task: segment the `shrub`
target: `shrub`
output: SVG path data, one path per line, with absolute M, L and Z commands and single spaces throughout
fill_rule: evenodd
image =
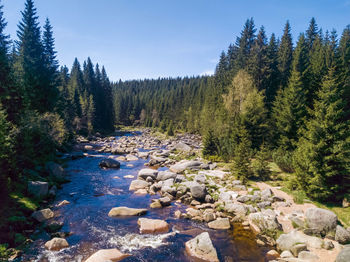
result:
M 273 153 L 272 158 L 273 156 L 273 161 L 277 164 L 280 169 L 285 172 L 290 173 L 294 172 L 293 161 L 293 153 L 289 151 L 287 151 L 281 148 L 279 148 Z
M 265 180 L 269 179 L 271 172 L 270 168 L 268 166 L 268 161 L 269 154 L 264 145 L 263 144 L 260 148 L 260 149 L 255 156 L 255 161 L 253 161 L 252 166 L 252 171 L 255 177 L 256 177 L 264 181 Z

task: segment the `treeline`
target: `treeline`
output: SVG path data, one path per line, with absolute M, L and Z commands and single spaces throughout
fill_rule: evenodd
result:
M 84 63 L 82 68 L 76 58 L 70 73 L 66 66 L 59 68 L 58 60 L 57 62 L 52 26 L 47 18 L 43 28 L 40 27 L 36 9 L 32 0 L 26 0 L 22 18 L 18 25 L 17 35 L 18 39 L 13 42 L 4 31 L 7 25 L 0 2 L 0 183 L 2 188 L 1 193 L 6 197 L 6 188 L 32 177 L 39 179 L 45 175 L 44 165 L 46 161 L 54 159 L 57 149 L 63 150 L 76 134 L 89 135 L 96 132 L 111 132 L 114 128 L 114 114 L 112 96 L 112 86 L 109 80 L 104 67 L 94 66 L 89 58 Z
M 227 51 L 222 53 L 213 77 L 174 79 L 166 79 L 120 82 L 115 85 L 115 111 L 117 122 L 124 124 L 138 123 L 159 128 L 164 130 L 166 125 L 173 125 L 176 129 L 194 132 L 199 132 L 205 136 L 203 154 L 207 157 L 216 155 L 227 161 L 234 161 L 234 173 L 240 178 L 245 179 L 253 174 L 264 178 L 268 172 L 266 161 L 270 156 L 285 172 L 295 172 L 295 178 L 290 183 L 292 187 L 302 189 L 313 199 L 339 201 L 350 192 L 350 124 L 350 26 L 346 26 L 339 38 L 335 31 L 328 32 L 318 28 L 315 19 L 311 20 L 306 32 L 300 34 L 294 47 L 289 22 L 285 24 L 282 37 L 278 39 L 273 33 L 268 40 L 263 26 L 257 31 L 253 19 L 248 19 L 240 35 Z

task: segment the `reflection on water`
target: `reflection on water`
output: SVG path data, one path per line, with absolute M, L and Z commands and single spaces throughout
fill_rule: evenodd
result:
M 98 162 L 109 154 L 105 154 L 69 162 L 69 166 L 67 170 L 70 175 L 71 182 L 64 185 L 57 195 L 54 205 L 63 200 L 67 200 L 71 203 L 65 206 L 52 208 L 57 216 L 56 219 L 65 222 L 62 231 L 73 233 L 67 239 L 71 247 L 58 252 L 46 251 L 43 247 L 45 242 L 51 237 L 44 233 L 38 236 L 38 240 L 34 242 L 23 261 L 48 261 L 52 262 L 69 261 L 83 261 L 99 249 L 116 248 L 133 255 L 123 261 L 189 261 L 184 252 L 184 243 L 204 231 L 208 231 L 217 250 L 221 262 L 230 257 L 234 260 L 228 261 L 264 261 L 261 251 L 256 245 L 253 235 L 238 225 L 232 230 L 226 231 L 216 231 L 207 228 L 205 224 L 183 219 L 174 219 L 174 212 L 178 209 L 182 210 L 186 207 L 173 204 L 169 207 L 160 209 L 150 209 L 145 217 L 151 218 L 164 219 L 171 225 L 172 229 L 169 234 L 151 235 L 140 235 L 137 223 L 138 217 L 116 218 L 111 218 L 107 215 L 110 209 L 117 206 L 125 206 L 137 208 L 148 208 L 152 198 L 156 198 L 159 196 L 135 196 L 128 190 L 131 179 L 124 178 L 125 175 L 137 175 L 138 170 L 144 167 L 145 159 L 129 162 L 121 162 L 121 170 L 103 170 L 98 167 Z M 133 167 L 127 166 L 131 162 Z

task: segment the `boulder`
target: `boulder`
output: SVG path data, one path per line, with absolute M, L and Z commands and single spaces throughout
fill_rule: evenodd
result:
M 138 216 L 143 215 L 147 213 L 147 209 L 130 208 L 126 207 L 115 207 L 110 210 L 108 214 L 109 217 L 128 216 Z
M 126 156 L 126 161 L 137 161 L 138 159 L 139 158 L 133 155 L 129 154 L 127 155 Z
M 134 191 L 136 190 L 143 189 L 149 186 L 148 182 L 147 182 L 143 180 L 133 180 L 130 185 L 129 188 L 130 191 Z
M 249 214 L 248 219 L 248 221 L 254 231 L 258 231 L 255 233 L 258 233 L 266 231 L 275 231 L 282 230 L 282 228 L 281 224 L 277 221 L 277 216 L 274 211 L 270 210 L 265 210 L 263 211 Z
M 308 250 L 307 249 L 307 245 L 305 244 L 294 244 L 296 245 L 292 246 L 290 250 L 292 254 L 296 257 L 298 257 L 299 253 L 302 251 Z
M 241 217 L 246 215 L 248 211 L 247 207 L 245 205 L 232 203 L 233 202 L 225 202 L 225 206 L 224 208 L 226 212 L 236 214 L 234 215 L 241 216 Z
M 169 206 L 171 203 L 171 199 L 168 197 L 161 197 L 163 198 L 159 198 L 158 200 L 161 204 L 163 206 Z
M 57 204 L 57 207 L 59 207 L 70 204 L 70 202 L 66 200 L 65 200 L 61 201 L 61 202 Z
M 46 166 L 46 170 L 49 172 L 50 176 L 54 177 L 56 179 L 64 179 L 65 175 L 66 177 L 66 172 L 64 170 L 59 164 L 52 162 L 47 162 L 45 168 Z
M 195 198 L 197 200 L 201 201 L 205 200 L 206 193 L 206 187 L 203 185 L 197 183 L 193 183 L 190 188 L 190 192 L 191 192 L 193 198 Z
M 228 191 L 226 192 L 221 192 L 219 195 L 219 200 L 224 202 L 226 201 L 235 200 L 237 198 L 238 194 L 237 192 L 233 191 Z
M 150 208 L 162 208 L 162 205 L 158 199 L 157 200 L 153 202 L 150 204 Z
M 140 218 L 138 220 L 138 224 L 140 227 L 140 233 L 143 234 L 148 234 L 167 233 L 169 230 L 169 226 L 167 222 L 163 220 L 156 219 Z
M 231 225 L 230 226 L 230 222 L 228 218 L 219 218 L 215 220 L 208 223 L 208 227 L 212 229 L 220 229 L 224 230 L 226 229 L 230 229 Z
M 158 181 L 163 181 L 173 178 L 171 179 L 175 179 L 177 175 L 175 175 L 177 174 L 169 171 L 160 171 L 157 176 L 156 179 Z
M 138 179 L 142 179 L 145 180 L 148 178 L 146 177 L 150 177 L 154 180 L 156 180 L 156 179 L 158 172 L 158 171 L 153 169 L 147 168 L 145 169 L 141 169 L 138 174 Z
M 45 224 L 45 230 L 48 232 L 53 233 L 58 231 L 63 227 L 64 223 L 59 221 L 50 221 Z
M 317 208 L 310 208 L 305 212 L 306 224 L 309 228 L 322 235 L 326 235 L 329 232 L 334 232 L 336 228 L 337 224 L 337 219 L 338 221 L 336 214 L 331 211 L 325 209 Z
M 278 249 L 282 251 L 287 250 L 291 250 L 292 247 L 297 244 L 306 244 L 308 248 L 317 248 L 319 249 L 323 247 L 323 241 L 319 238 L 306 235 L 296 230 L 293 230 L 287 234 L 283 234 L 276 240 Z
M 139 196 L 143 196 L 148 194 L 148 191 L 145 189 L 139 189 L 135 191 L 134 194 Z
M 340 252 L 337 256 L 336 261 L 337 262 L 349 262 L 350 254 L 350 245 L 346 245 Z
M 119 169 L 120 167 L 120 162 L 119 162 L 116 160 L 108 158 L 109 159 L 106 159 L 102 160 L 99 164 L 100 168 L 110 168 Z
M 192 150 L 192 148 L 186 144 L 182 142 L 180 142 L 175 145 L 175 149 L 180 150 L 178 151 L 183 151 L 188 152 Z
M 223 180 L 225 176 L 226 175 L 230 173 L 219 170 L 207 170 L 205 171 L 201 171 L 197 174 L 201 175 L 202 174 L 210 177 L 219 178 L 221 180 Z
M 350 243 L 350 232 L 341 226 L 339 225 L 336 226 L 335 240 L 339 242 L 341 244 L 346 244 Z
M 206 178 L 204 174 L 199 174 L 195 176 L 194 181 L 200 184 L 205 184 L 206 180 Z
M 122 253 L 117 249 L 104 249 L 98 251 L 89 257 L 85 262 L 105 262 L 107 261 L 118 262 L 130 256 L 131 255 Z
M 174 165 L 170 166 L 170 171 L 171 171 L 178 174 L 183 172 L 187 169 L 190 169 L 196 167 L 198 167 L 203 163 L 199 161 L 187 160 L 183 160 Z
M 54 238 L 51 240 L 46 242 L 45 244 L 45 248 L 51 251 L 58 251 L 64 248 L 70 247 L 67 241 L 63 238 Z
M 302 260 L 302 261 L 306 261 L 310 262 L 315 261 L 313 262 L 319 261 L 320 258 L 315 254 L 309 251 L 304 250 L 299 253 L 298 258 Z
M 149 153 L 147 152 L 138 152 L 138 157 L 140 158 L 147 159 L 149 155 Z
M 276 260 L 280 257 L 279 253 L 275 250 L 269 250 L 265 255 L 265 257 L 267 261 Z
M 219 262 L 219 261 L 216 250 L 213 245 L 208 232 L 204 232 L 190 240 L 185 243 L 186 251 L 189 256 L 196 261 L 201 261 L 206 262 L 204 261 L 213 262 Z
M 47 196 L 48 194 L 48 192 L 49 186 L 47 182 L 37 181 L 29 181 L 28 184 L 28 193 L 38 198 L 42 198 Z
M 43 222 L 54 217 L 54 213 L 50 210 L 52 209 L 46 208 L 48 209 L 44 209 L 37 211 L 35 211 L 32 215 L 33 218 L 39 222 Z
M 244 195 L 237 198 L 237 200 L 238 202 L 245 203 L 249 201 L 250 201 L 251 197 L 250 195 Z

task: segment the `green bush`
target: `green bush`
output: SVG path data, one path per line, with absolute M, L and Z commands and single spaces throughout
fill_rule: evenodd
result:
M 268 166 L 268 162 L 269 154 L 263 144 L 260 148 L 260 150 L 256 153 L 255 158 L 255 159 L 252 164 L 252 171 L 254 176 L 264 181 L 269 179 L 271 174 L 271 171 L 269 167 Z
M 212 131 L 213 130 L 209 130 L 205 137 L 204 137 L 202 154 L 203 154 L 204 157 L 214 156 L 218 154 L 218 143 L 217 139 L 214 135 Z
M 293 161 L 293 153 L 289 151 L 283 150 L 281 147 L 274 152 L 273 153 L 272 157 L 274 162 L 276 163 L 281 170 L 285 172 L 290 173 L 294 172 Z

